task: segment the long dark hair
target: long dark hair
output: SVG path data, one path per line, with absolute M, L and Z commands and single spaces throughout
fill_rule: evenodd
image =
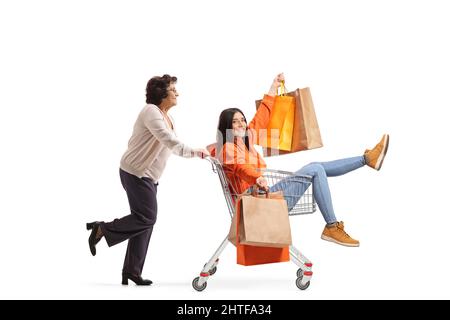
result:
M 177 77 L 171 76 L 166 74 L 161 77 L 157 76 L 153 77 L 148 81 L 146 89 L 146 104 L 153 104 L 159 106 L 164 98 L 168 96 L 167 88 L 169 87 L 170 83 L 177 83 Z
M 247 123 L 244 113 L 240 109 L 236 108 L 229 108 L 222 111 L 219 118 L 216 141 L 217 141 L 217 147 L 218 149 L 222 148 L 225 143 L 230 142 L 234 143 L 234 136 L 232 132 L 233 124 L 233 120 L 234 114 L 238 112 L 242 114 L 246 123 Z M 249 140 L 247 132 L 244 138 L 245 145 L 249 151 Z

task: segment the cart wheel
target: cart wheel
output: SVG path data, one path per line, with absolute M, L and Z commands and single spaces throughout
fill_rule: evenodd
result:
M 297 278 L 296 282 L 296 286 L 301 290 L 305 290 L 309 287 L 310 283 L 310 281 L 309 281 L 302 285 L 301 283 L 302 277 L 298 277 L 300 278 Z
M 201 292 L 199 291 L 203 291 L 206 288 L 207 284 L 207 282 L 203 283 L 203 285 L 199 286 L 198 283 L 200 278 L 198 277 L 197 277 L 192 281 L 192 285 L 195 290 Z
M 214 266 L 213 268 L 209 270 L 209 275 L 211 276 L 216 273 L 217 269 L 217 266 Z M 204 268 L 206 265 L 205 263 Z
M 303 271 L 300 267 L 297 271 L 297 277 L 299 278 L 303 278 Z
M 217 269 L 217 266 L 216 266 L 209 271 L 210 276 L 216 273 Z

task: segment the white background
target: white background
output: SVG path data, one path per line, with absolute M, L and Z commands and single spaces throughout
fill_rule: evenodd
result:
M 386 299 L 448 299 L 450 285 L 448 183 L 448 123 L 450 59 L 449 37 L 450 23 L 446 1 L 164 1 L 15 1 L 0 2 L 0 139 L 1 153 L 0 204 L 1 298 L 118 299 Z M 138 114 L 145 102 L 145 85 L 150 77 L 167 73 L 177 76 L 180 96 L 172 112 L 180 139 L 197 148 L 214 141 L 218 115 L 223 108 L 240 107 L 250 119 L 254 113 L 254 100 L 262 97 L 278 72 L 285 72 L 288 89 L 310 86 L 325 146 L 320 149 L 267 159 L 269 167 L 294 171 L 310 161 L 322 161 L 357 155 L 376 144 L 385 131 L 391 134 L 391 144 L 381 172 L 366 167 L 330 181 L 336 214 L 351 235 L 361 241 L 361 248 L 346 248 L 319 239 L 325 222 L 319 214 L 292 218 L 293 241 L 314 264 L 310 289 L 302 292 L 295 287 L 295 265 L 287 263 L 248 267 L 235 265 L 235 248 L 229 245 L 223 254 L 217 271 L 202 294 L 194 291 L 190 284 L 229 230 L 229 218 L 218 180 L 205 160 L 171 157 L 158 189 L 159 211 L 143 274 L 154 281 L 153 287 L 120 286 L 120 278 L 126 243 L 108 249 L 104 241 L 98 245 L 96 258 L 90 255 L 84 223 L 95 220 L 109 220 L 128 214 L 128 202 L 119 180 L 118 166 Z

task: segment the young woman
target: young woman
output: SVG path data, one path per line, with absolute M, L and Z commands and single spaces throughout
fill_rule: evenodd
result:
M 243 193 L 254 185 L 267 189 L 267 182 L 260 169 L 265 169 L 266 165 L 262 157 L 253 146 L 258 135 L 258 130 L 267 128 L 271 112 L 278 89 L 284 79 L 284 75 L 280 74 L 275 77 L 268 93 L 264 97 L 252 121 L 248 123 L 242 111 L 236 108 L 227 109 L 222 111 L 219 120 L 216 148 L 218 157 L 230 182 L 233 181 L 234 192 Z M 331 195 L 328 183 L 328 177 L 339 176 L 360 168 L 366 165 L 378 171 L 381 167 L 388 148 L 389 137 L 386 133 L 377 145 L 372 150 L 366 150 L 364 154 L 359 156 L 326 162 L 316 162 L 308 164 L 298 170 L 295 174 L 312 176 L 313 191 L 318 205 L 326 224 L 321 237 L 322 239 L 346 246 L 355 247 L 359 246 L 359 241 L 352 238 L 344 231 L 344 223 L 337 221 L 332 203 Z M 273 192 L 282 190 L 284 194 L 303 194 L 309 185 L 293 181 L 287 181 L 273 186 L 268 191 Z M 295 205 L 299 198 L 286 197 L 289 210 Z

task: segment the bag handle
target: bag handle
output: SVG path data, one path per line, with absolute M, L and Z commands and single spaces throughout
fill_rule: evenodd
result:
M 264 189 L 260 187 L 256 184 L 255 184 L 252 189 L 252 193 L 251 194 L 253 197 L 257 197 L 257 192 L 258 190 L 262 190 L 265 194 L 267 199 L 268 197 L 269 199 L 269 194 L 268 190 Z
M 278 89 L 277 88 L 277 93 L 280 97 L 281 96 L 285 96 L 286 95 L 286 91 L 285 82 L 283 79 L 281 82 L 281 86 L 279 88 L 280 93 L 279 94 L 278 93 Z

